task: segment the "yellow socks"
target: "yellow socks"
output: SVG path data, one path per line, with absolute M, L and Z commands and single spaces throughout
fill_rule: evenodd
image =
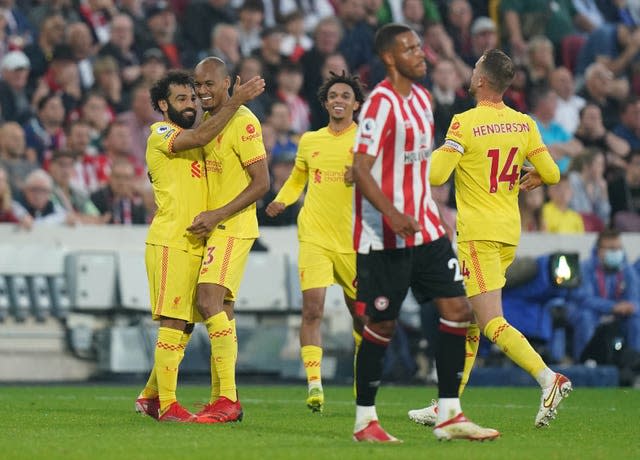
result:
M 211 402 L 213 402 L 219 397 L 220 393 L 220 379 L 217 373 L 215 365 L 212 358 L 211 367 Z M 236 326 L 236 322 L 233 318 L 230 322 L 232 329 L 234 341 L 234 358 L 233 356 L 234 367 L 237 362 L 238 350 L 237 339 Z
M 223 396 L 230 400 L 235 402 L 237 398 L 235 378 L 235 358 L 237 354 L 237 347 L 234 328 L 228 318 L 226 313 L 223 311 L 207 319 L 205 323 L 211 343 L 212 391 L 212 398 L 213 396 L 216 376 L 219 380 L 218 396 Z M 214 398 L 211 402 L 215 402 Z
M 156 345 L 154 365 L 156 372 L 158 390 L 158 394 L 160 401 L 160 413 L 176 401 L 176 392 L 178 373 L 178 367 L 182 356 L 184 356 L 184 348 L 181 344 L 183 332 L 179 330 L 164 327 L 160 327 L 158 331 L 158 337 Z
M 155 362 L 147 382 L 139 397 L 148 398 L 154 398 L 158 396 L 158 386 L 156 368 Z M 179 362 L 181 362 L 184 356 L 185 350 L 190 339 L 192 333 L 183 333 L 180 341 L 179 354 Z
M 480 336 L 480 331 L 478 325 L 473 323 L 468 326 L 466 334 L 465 351 L 465 359 L 463 373 L 458 392 L 459 397 L 461 397 L 468 382 L 470 374 L 473 368 L 479 346 Z
M 518 330 L 513 327 L 502 317 L 496 317 L 487 324 L 484 330 L 485 336 L 498 345 L 501 349 L 510 359 L 536 379 L 546 367 L 546 365 L 540 356 L 531 346 L 527 340 Z
M 321 372 L 322 348 L 314 345 L 306 345 L 301 348 L 301 356 L 307 377 L 307 380 L 309 388 L 316 387 L 322 387 Z

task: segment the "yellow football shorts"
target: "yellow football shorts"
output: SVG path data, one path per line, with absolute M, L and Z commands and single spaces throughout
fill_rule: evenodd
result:
M 337 253 L 326 249 L 313 243 L 302 241 L 299 246 L 298 267 L 301 290 L 303 291 L 314 288 L 325 288 L 335 283 L 339 284 L 343 289 L 346 295 L 352 299 L 356 298 L 356 253 Z
M 505 275 L 507 269 L 514 259 L 516 252 L 516 246 L 494 241 L 457 241 L 458 256 L 465 285 L 467 296 L 471 297 L 483 293 L 504 288 L 506 280 Z
M 251 247 L 256 239 L 243 239 L 222 235 L 214 235 L 209 236 L 202 261 L 198 283 L 208 283 L 215 284 L 226 287 L 228 291 L 225 300 L 233 301 L 236 299 Z
M 188 322 L 203 321 L 197 310 L 195 299 L 196 288 L 202 257 L 174 248 L 163 246 L 146 244 L 145 261 L 149 286 L 153 319 L 158 320 L 162 317 L 184 320 Z

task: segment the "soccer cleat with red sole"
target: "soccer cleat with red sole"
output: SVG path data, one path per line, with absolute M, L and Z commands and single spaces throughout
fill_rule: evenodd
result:
M 557 413 L 556 409 L 563 399 L 568 397 L 573 388 L 570 380 L 562 374 L 557 373 L 553 383 L 550 387 L 543 389 L 541 398 L 540 407 L 535 419 L 535 427 L 543 427 L 548 426 L 550 421 L 556 418 Z
M 382 428 L 377 420 L 372 420 L 365 428 L 353 434 L 353 440 L 357 442 L 387 443 L 401 443 L 402 441 L 389 434 Z
M 169 406 L 165 411 L 161 413 L 158 419 L 159 422 L 173 422 L 188 423 L 192 423 L 196 421 L 196 416 L 187 410 L 181 405 L 176 401 Z
M 210 404 L 205 405 L 203 409 L 196 414 L 197 422 L 207 424 L 237 422 L 243 421 L 243 411 L 239 400 L 234 402 L 225 397 L 221 396 L 217 400 Z
M 462 412 L 456 416 L 436 426 L 433 431 L 435 436 L 440 440 L 465 439 L 473 441 L 493 440 L 501 435 L 497 430 L 482 427 L 468 420 Z
M 135 403 L 135 411 L 140 414 L 149 416 L 157 420 L 159 418 L 159 414 L 160 404 L 159 397 L 155 396 L 157 397 L 151 398 L 138 397 Z

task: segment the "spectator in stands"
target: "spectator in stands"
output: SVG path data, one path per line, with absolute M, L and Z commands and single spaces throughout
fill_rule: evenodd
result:
M 249 56 L 241 59 L 236 70 L 237 75 L 240 76 L 242 82 L 248 81 L 253 77 L 262 75 L 262 62 L 256 57 Z M 260 120 L 266 120 L 272 101 L 271 97 L 264 92 L 245 104 L 256 116 Z
M 612 0 L 573 0 L 572 4 L 579 15 L 576 19 L 581 19 L 576 21 L 576 25 L 583 33 L 589 33 L 604 25 L 606 21 L 606 19 L 599 7 L 600 4 L 603 8 L 611 7 Z
M 228 72 L 231 74 L 239 62 L 241 57 L 239 41 L 237 28 L 233 25 L 225 23 L 219 23 L 211 30 L 210 44 L 198 53 L 198 59 L 201 60 L 208 56 L 213 56 L 218 57 L 224 61 L 227 67 Z
M 280 53 L 281 42 L 284 34 L 279 27 L 264 29 L 261 34 L 261 47 L 251 54 L 261 60 L 263 67 L 263 75 L 266 85 L 266 92 L 269 96 L 274 97 L 277 85 L 276 82 L 276 75 L 280 66 L 287 60 Z
M 56 93 L 60 94 L 66 111 L 69 112 L 77 107 L 82 97 L 82 90 L 79 71 L 73 51 L 68 44 L 62 44 L 55 47 L 50 64 L 45 74 L 41 80 L 46 86 L 49 93 Z
M 381 25 L 391 22 L 396 22 L 403 23 L 406 19 L 403 15 L 403 4 L 402 0 L 384 0 L 378 12 L 378 22 Z M 441 23 L 442 19 L 438 6 L 438 2 L 434 0 L 422 0 L 423 8 L 425 12 L 425 21 Z
M 540 232 L 545 230 L 542 218 L 542 209 L 545 199 L 545 193 L 544 188 L 539 187 L 524 193 L 519 193 L 518 198 L 521 223 L 521 230 L 524 232 Z
M 91 27 L 92 33 L 97 42 L 101 45 L 106 43 L 109 38 L 109 25 L 110 19 L 118 13 L 115 2 L 111 0 L 102 1 L 88 0 L 78 0 L 79 5 L 78 8 L 83 21 Z
M 109 216 L 105 217 L 101 216 L 98 210 L 85 192 L 72 187 L 71 180 L 75 170 L 75 164 L 77 159 L 74 153 L 68 150 L 55 150 L 52 155 L 49 170 L 53 183 L 53 188 L 52 199 L 54 206 L 58 206 L 64 209 L 67 214 L 66 222 L 71 225 L 76 224 L 84 224 L 88 223 L 97 224 L 103 223 L 107 221 Z
M 15 5 L 15 0 L 2 0 L 2 6 L 4 9 L 4 15 L 7 21 L 6 32 L 7 30 L 8 40 L 12 47 L 20 49 L 31 43 L 31 42 L 37 34 L 22 11 L 20 6 Z
M 364 0 L 365 17 L 365 21 L 375 30 L 381 25 L 378 17 L 378 13 L 381 8 L 383 4 L 383 0 Z
M 89 89 L 94 83 L 94 79 L 92 62 L 95 55 L 95 49 L 93 41 L 93 37 L 89 28 L 84 22 L 76 22 L 68 26 L 67 31 L 67 41 L 73 53 L 78 69 L 81 87 L 83 92 Z
M 50 176 L 43 169 L 36 169 L 26 177 L 22 195 L 18 201 L 26 210 L 33 219 L 34 225 L 43 224 L 63 224 L 67 222 L 67 215 L 64 209 L 54 203 L 52 199 L 53 186 L 53 182 Z
M 287 105 L 291 116 L 290 127 L 293 132 L 300 135 L 310 129 L 310 111 L 308 103 L 299 96 L 303 83 L 303 76 L 301 67 L 293 63 L 285 62 L 280 68 L 276 76 L 277 86 L 276 97 Z
M 29 8 L 28 15 L 29 22 L 36 31 L 41 29 L 43 20 L 54 13 L 61 14 L 68 24 L 76 23 L 82 21 L 76 7 L 73 4 L 72 0 L 51 0 L 46 2 L 42 2 L 38 5 L 33 5 Z
M 463 112 L 475 106 L 472 98 L 466 92 L 462 87 L 462 83 L 457 73 L 453 61 L 446 59 L 441 59 L 436 64 L 432 74 L 433 85 L 432 86 L 432 95 L 435 105 L 433 112 L 435 129 L 435 145 L 441 145 L 444 141 L 445 135 L 449 127 L 453 115 Z
M 555 63 L 554 50 L 552 42 L 544 36 L 535 36 L 528 42 L 527 49 L 527 56 L 528 54 L 527 64 L 529 76 L 529 81 L 532 86 L 542 85 L 543 86 L 549 86 L 551 75 L 555 68 Z
M 550 82 L 551 87 L 558 95 L 554 121 L 561 125 L 567 133 L 573 135 L 579 124 L 579 113 L 586 103 L 583 98 L 575 94 L 575 86 L 573 76 L 569 70 L 565 67 L 558 67 L 551 73 Z
M 637 55 L 640 50 L 640 29 L 619 22 L 605 24 L 591 33 L 580 50 L 576 67 L 576 74 L 582 75 L 591 63 L 598 62 L 602 64 L 616 76 L 633 76 L 633 67 L 637 62 Z
M 567 175 L 562 175 L 558 183 L 549 187 L 548 192 L 550 201 L 544 204 L 542 208 L 542 221 L 544 230 L 551 233 L 569 234 L 584 233 L 584 225 L 583 220 L 579 213 L 569 208 L 569 204 L 572 198 L 572 189 Z
M 528 113 L 530 107 L 529 100 L 529 91 L 530 87 L 528 79 L 528 74 L 526 66 L 522 65 L 515 65 L 515 76 L 509 88 L 505 92 L 504 98 L 505 104 L 514 109 L 523 113 Z
M 451 0 L 448 4 L 446 27 L 448 35 L 452 38 L 455 51 L 459 56 L 468 56 L 472 51 L 471 38 L 472 34 L 471 29 L 473 17 L 473 10 L 468 0 Z
M 613 315 L 613 319 L 619 323 L 620 330 L 625 339 L 625 345 L 636 352 L 640 352 L 640 280 L 632 267 L 627 260 L 620 235 L 617 230 L 606 230 L 599 233 L 591 258 L 583 262 L 581 270 L 581 285 L 575 296 L 575 307 L 569 310 L 568 320 L 573 327 L 573 357 L 577 361 L 593 335 L 598 325 L 606 316 Z
M 0 126 L 0 165 L 5 169 L 8 174 L 9 184 L 13 194 L 17 196 L 23 187 L 24 181 L 28 174 L 37 168 L 37 164 L 34 159 L 30 160 L 27 156 L 25 136 L 23 128 L 17 122 L 8 122 Z
M 252 55 L 253 51 L 257 49 L 261 46 L 261 40 L 260 36 L 262 31 L 262 23 L 264 16 L 264 7 L 261 0 L 245 0 L 238 12 L 239 19 L 236 26 L 238 30 L 238 37 L 242 56 L 247 57 Z
M 313 106 L 313 101 L 317 99 L 316 95 L 319 88 L 323 82 L 322 72 L 322 67 L 328 56 L 336 53 L 343 34 L 341 24 L 335 17 L 327 17 L 320 21 L 315 30 L 314 37 L 314 46 L 300 58 L 300 62 L 304 71 L 303 97 Z M 319 129 L 328 123 L 328 119 L 322 117 L 318 117 L 325 122 L 317 125 L 313 122 L 312 129 Z M 320 106 L 320 113 L 325 111 Z
M 140 76 L 140 62 L 136 50 L 136 44 L 134 41 L 134 23 L 132 18 L 126 14 L 117 14 L 111 19 L 110 28 L 110 37 L 108 42 L 101 47 L 98 53 L 99 57 L 110 56 L 116 60 L 122 81 L 125 86 L 131 86 Z
M 32 115 L 32 112 L 26 90 L 30 68 L 30 62 L 26 55 L 20 51 L 12 51 L 4 55 L 0 63 L 0 70 L 1 74 L 0 85 L 0 119 L 7 121 L 14 121 L 22 124 L 27 122 Z
M 488 50 L 496 48 L 498 44 L 497 28 L 495 23 L 490 17 L 479 17 L 474 20 L 470 30 L 471 34 L 471 48 L 468 54 L 461 54 L 461 57 L 467 65 L 474 66 L 478 59 Z
M 131 140 L 131 153 L 136 158 L 137 163 L 144 164 L 145 160 L 146 149 L 149 132 L 149 126 L 156 122 L 161 120 L 160 114 L 154 111 L 151 103 L 151 99 L 148 86 L 142 84 L 137 86 L 133 90 L 131 104 L 131 109 L 118 115 L 117 120 L 125 125 L 129 128 Z
M 571 159 L 581 151 L 582 145 L 577 141 L 558 124 L 554 120 L 557 104 L 557 95 L 549 86 L 541 86 L 532 90 L 530 99 L 531 107 L 531 115 L 537 124 L 543 141 L 547 146 L 551 154 L 558 165 L 561 173 L 567 172 Z
M 144 206 L 142 197 L 136 192 L 136 184 L 135 171 L 133 165 L 125 159 L 119 159 L 114 162 L 112 166 L 108 184 L 98 190 L 91 195 L 91 199 L 100 212 L 101 216 L 106 219 L 108 224 L 118 224 L 125 225 L 146 223 L 146 210 Z
M 63 140 L 63 125 L 65 118 L 65 109 L 60 95 L 54 93 L 50 93 L 38 101 L 37 106 L 37 115 L 33 117 L 24 125 L 24 129 L 27 148 L 27 157 L 36 161 L 42 165 L 45 159 L 50 152 L 61 147 Z
M 258 203 L 257 208 L 258 223 L 262 226 L 283 226 L 296 225 L 298 215 L 304 195 L 301 196 L 299 201 L 287 207 L 282 213 L 275 217 L 269 217 L 266 213 L 266 206 L 274 200 L 293 170 L 295 164 L 296 150 L 288 150 L 270 158 L 270 173 L 271 175 L 270 188 Z
M 421 36 L 424 34 L 425 14 L 424 4 L 422 0 L 402 0 L 402 15 L 404 19 L 403 23 L 410 27 L 418 34 Z
M 183 27 L 183 34 L 188 46 L 197 51 L 209 48 L 211 44 L 211 35 L 216 27 L 220 24 L 232 24 L 236 22 L 235 14 L 229 0 L 206 0 L 201 2 L 191 2 L 187 7 L 181 23 Z M 219 57 L 224 59 L 223 55 Z
M 44 18 L 40 26 L 37 40 L 24 48 L 25 53 L 29 59 L 31 66 L 29 77 L 29 88 L 32 90 L 36 87 L 38 79 L 45 75 L 49 67 L 55 47 L 63 43 L 64 39 L 66 23 L 65 18 L 57 12 L 54 11 Z
M 98 178 L 103 185 L 106 182 L 112 173 L 112 169 L 119 160 L 128 161 L 134 169 L 134 176 L 138 179 L 142 177 L 145 171 L 144 162 L 135 157 L 133 153 L 133 143 L 130 128 L 122 121 L 116 120 L 109 125 L 105 131 L 102 144 L 104 149 L 102 154 L 97 157 L 98 169 Z
M 140 85 L 144 85 L 149 87 L 166 73 L 168 69 L 166 58 L 160 49 L 156 48 L 150 48 L 143 52 L 141 63 L 141 73 L 139 79 L 134 83 L 134 88 Z
M 556 51 L 559 51 L 562 39 L 568 35 L 576 33 L 574 23 L 576 12 L 570 1 L 566 0 L 559 1 L 555 0 L 526 1 L 518 0 L 501 0 L 499 7 L 502 14 L 505 34 L 512 55 L 516 61 L 526 59 L 527 43 L 533 36 L 542 35 L 548 37 L 552 42 Z
M 102 137 L 108 126 L 114 120 L 115 115 L 109 106 L 105 97 L 100 93 L 94 91 L 90 91 L 85 95 L 80 107 L 79 118 L 88 123 L 91 128 L 91 145 L 99 151 L 102 149 Z
M 427 62 L 433 66 L 441 59 L 450 59 L 454 64 L 461 80 L 466 83 L 470 81 L 472 69 L 464 62 L 456 52 L 454 47 L 454 43 L 451 37 L 449 36 L 441 23 L 430 23 L 426 25 L 424 35 L 424 50 Z
M 572 197 L 568 206 L 583 216 L 586 231 L 601 230 L 608 226 L 611 212 L 611 207 L 609 202 L 607 184 L 604 178 L 605 164 L 604 154 L 600 151 L 590 149 L 585 151 L 574 158 L 571 165 L 571 170 L 569 174 L 569 180 L 572 190 Z M 593 222 L 590 227 L 587 222 Z
M 21 205 L 14 200 L 11 191 L 9 184 L 7 171 L 0 164 L 0 223 L 14 223 L 19 225 L 24 228 L 30 228 L 32 224 L 33 220 L 32 218 Z
M 623 172 L 617 177 L 609 182 L 608 188 L 611 207 L 612 221 L 613 227 L 621 231 L 627 231 L 640 232 L 640 150 L 633 150 L 626 159 L 627 165 Z
M 120 70 L 117 61 L 111 56 L 104 56 L 94 60 L 93 69 L 95 82 L 92 90 L 100 93 L 104 95 L 111 110 L 117 114 L 125 111 L 125 102 L 123 98 L 123 83 L 120 76 Z
M 156 1 L 147 8 L 146 14 L 147 24 L 150 36 L 148 36 L 147 41 L 142 47 L 143 49 L 158 48 L 162 50 L 169 64 L 169 68 L 180 68 L 195 61 L 195 49 L 188 49 L 181 43 L 177 40 L 177 22 L 175 14 L 166 1 Z M 209 27 L 206 32 L 208 37 L 209 31 Z
M 275 142 L 271 152 L 271 160 L 275 159 L 280 156 L 289 158 L 293 153 L 294 157 L 297 150 L 297 139 L 293 134 L 291 128 L 291 115 L 287 105 L 279 101 L 275 101 L 271 107 L 267 122 L 274 130 Z
M 295 10 L 284 18 L 285 35 L 282 40 L 281 45 L 281 54 L 285 56 L 292 62 L 298 62 L 304 53 L 311 49 L 313 45 L 313 41 L 305 32 L 305 27 L 304 23 L 305 19 L 303 12 L 299 10 Z
M 611 166 L 624 167 L 624 159 L 628 154 L 630 150 L 629 144 L 625 140 L 606 129 L 603 123 L 601 111 L 599 107 L 592 103 L 588 103 L 580 110 L 580 121 L 574 136 L 584 147 L 598 149 L 606 154 L 607 165 Z
M 341 23 L 343 31 L 342 39 L 339 45 L 339 51 L 344 55 L 352 73 L 356 73 L 364 66 L 370 63 L 374 56 L 372 44 L 374 36 L 374 32 L 372 28 L 365 20 L 364 0 L 338 0 L 337 5 L 337 16 Z
M 640 98 L 636 97 L 632 97 L 625 100 L 622 104 L 620 118 L 620 123 L 611 131 L 616 135 L 627 141 L 627 142 L 632 150 L 636 150 L 640 149 Z
M 627 91 L 619 88 L 625 86 L 625 81 L 616 82 L 611 71 L 607 69 L 605 65 L 599 62 L 595 62 L 588 66 L 585 72 L 585 79 L 584 86 L 577 94 L 582 97 L 588 102 L 592 102 L 600 107 L 603 118 L 604 126 L 608 129 L 612 129 L 618 124 L 620 109 L 619 100 L 623 100 L 628 92 L 628 82 L 626 82 L 627 86 Z M 614 93 L 617 97 L 612 97 Z
M 91 136 L 92 128 L 85 120 L 75 120 L 69 124 L 66 130 L 66 137 L 65 150 L 71 151 L 77 160 L 74 165 L 75 170 L 71 178 L 71 184 L 74 188 L 79 190 L 86 194 L 90 194 L 99 188 L 101 184 L 98 175 L 98 166 L 97 149 L 91 145 Z

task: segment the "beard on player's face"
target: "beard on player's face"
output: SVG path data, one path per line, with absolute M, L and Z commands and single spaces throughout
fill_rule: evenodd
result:
M 195 121 L 196 115 L 195 109 L 190 108 L 186 108 L 181 111 L 179 111 L 173 107 L 171 103 L 167 102 L 168 107 L 167 114 L 170 120 L 182 128 L 187 129 L 192 127 Z

